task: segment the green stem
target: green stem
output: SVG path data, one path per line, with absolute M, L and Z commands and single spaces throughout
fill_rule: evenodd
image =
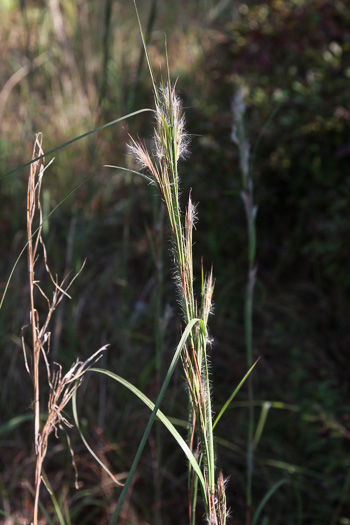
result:
M 248 437 L 247 460 L 247 525 L 250 525 L 250 518 L 252 502 L 252 487 L 253 467 L 254 455 L 253 444 L 254 422 L 254 397 L 252 379 L 252 375 L 249 375 L 247 382 L 248 388 L 248 401 L 249 405 L 248 412 Z M 252 365 L 252 342 L 253 322 L 252 318 L 253 310 L 253 299 L 254 283 L 255 279 L 254 270 L 250 265 L 248 277 L 248 282 L 246 290 L 245 323 L 246 352 L 247 356 L 247 365 L 249 369 Z
M 205 368 L 206 394 L 207 427 L 208 445 L 208 449 L 209 454 L 207 459 L 208 463 L 208 478 L 209 490 L 210 494 L 215 494 L 215 466 L 214 443 L 213 428 L 212 413 L 211 400 L 209 379 L 208 362 L 206 352 L 205 353 L 204 364 Z

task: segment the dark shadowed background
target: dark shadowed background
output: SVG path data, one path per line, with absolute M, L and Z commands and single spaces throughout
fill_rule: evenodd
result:
M 237 146 L 231 141 L 233 96 L 240 86 L 246 103 L 245 127 L 251 146 L 251 160 L 257 216 L 257 280 L 254 299 L 253 358 L 262 357 L 254 371 L 255 423 L 268 414 L 255 454 L 253 501 L 255 508 L 276 481 L 286 480 L 265 506 L 257 523 L 264 525 L 350 525 L 350 404 L 349 400 L 350 236 L 349 205 L 350 175 L 350 10 L 345 0 L 272 0 L 268 2 L 228 0 L 138 1 L 155 75 L 159 80 L 166 75 L 165 34 L 171 74 L 184 105 L 192 153 L 180 166 L 184 206 L 190 189 L 199 214 L 193 254 L 199 287 L 202 256 L 206 270 L 213 264 L 215 279 L 215 312 L 211 319 L 213 402 L 217 413 L 247 370 L 244 340 L 244 294 L 247 270 L 247 238 Z M 67 369 L 78 357 L 84 360 L 106 342 L 111 344 L 100 365 L 131 381 L 154 400 L 182 330 L 173 282 L 169 235 L 158 194 L 145 180 L 125 172 L 101 167 L 106 164 L 133 167 L 127 152 L 128 133 L 150 140 L 153 125 L 151 113 L 144 113 L 81 140 L 57 152 L 44 177 L 42 196 L 45 216 L 80 181 L 95 169 L 100 169 L 56 210 L 43 229 L 52 273 L 76 272 L 87 257 L 86 266 L 71 290 L 72 299 L 62 303 L 51 322 L 51 358 Z M 5 175 L 30 160 L 35 132 L 42 131 L 44 152 L 127 113 L 153 105 L 152 90 L 132 0 L 2 0 L 0 7 L 0 254 L 0 288 L 4 291 L 9 274 L 26 241 L 26 187 L 29 168 Z M 29 323 L 29 293 L 26 253 L 18 263 L 0 314 L 0 524 L 17 523 L 4 515 L 13 515 L 21 524 L 31 523 L 35 460 L 32 437 L 32 384 L 24 366 L 20 329 Z M 89 374 L 77 396 L 81 425 L 90 444 L 115 474 L 128 471 L 147 421 L 147 409 L 108 379 Z M 187 522 L 187 465 L 181 451 L 166 430 L 155 428 L 144 453 L 120 523 L 173 525 Z M 44 468 L 67 524 L 109 524 L 120 492 L 90 456 L 74 427 L 69 433 L 79 473 L 80 491 L 74 489 L 74 472 L 65 434 L 52 438 Z M 227 489 L 232 525 L 244 523 L 247 427 L 247 392 L 245 386 L 217 427 L 217 464 L 229 479 Z M 180 365 L 162 406 L 166 414 L 179 420 L 179 430 L 185 435 L 187 394 Z M 52 497 L 43 486 L 40 497 L 50 524 L 58 523 Z M 49 290 L 42 263 L 38 261 L 37 276 Z

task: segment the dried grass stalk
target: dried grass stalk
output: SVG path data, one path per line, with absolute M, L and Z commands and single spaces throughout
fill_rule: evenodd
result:
M 102 347 L 84 362 L 77 360 L 66 374 L 62 374 L 62 366 L 58 363 L 54 363 L 56 369 L 52 373 L 49 358 L 51 334 L 48 330 L 50 321 L 57 307 L 64 297 L 70 298 L 68 291 L 74 281 L 82 270 L 85 263 L 76 275 L 70 281 L 67 276 L 59 284 L 58 277 L 54 278 L 48 265 L 46 248 L 42 235 L 42 229 L 43 217 L 40 196 L 44 172 L 52 161 L 45 168 L 44 158 L 31 164 L 28 184 L 27 199 L 28 270 L 29 274 L 30 302 L 30 319 L 32 339 L 32 351 L 29 365 L 26 347 L 22 329 L 22 343 L 26 368 L 33 381 L 34 398 L 33 402 L 34 416 L 34 442 L 36 458 L 35 481 L 35 494 L 33 520 L 34 525 L 38 525 L 38 509 L 43 463 L 47 453 L 49 436 L 54 431 L 57 437 L 58 429 L 72 428 L 71 424 L 63 415 L 63 411 L 82 382 L 84 374 L 90 366 L 98 361 L 106 347 Z M 40 426 L 40 386 L 39 367 L 41 358 L 45 361 L 49 391 L 47 418 L 42 430 Z M 53 292 L 50 300 L 40 285 L 39 281 L 35 280 L 35 265 L 39 257 L 40 250 L 46 270 L 53 286 Z M 47 313 L 42 325 L 35 304 L 36 290 L 43 296 L 47 304 Z M 35 137 L 32 160 L 44 155 L 42 144 L 42 134 L 38 133 Z M 68 434 L 66 434 L 75 470 L 74 454 L 70 444 Z M 38 225 L 33 225 L 37 219 Z

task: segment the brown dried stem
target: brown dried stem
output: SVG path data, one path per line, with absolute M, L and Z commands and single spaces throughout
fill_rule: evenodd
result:
M 64 409 L 83 380 L 83 376 L 87 369 L 101 357 L 101 353 L 106 347 L 100 349 L 84 362 L 77 360 L 63 377 L 61 364 L 54 363 L 57 367 L 52 376 L 48 356 L 50 349 L 51 334 L 48 330 L 50 321 L 55 310 L 65 296 L 70 298 L 67 292 L 76 278 L 82 270 L 85 263 L 77 274 L 69 281 L 66 276 L 59 285 L 58 277 L 54 278 L 48 265 L 46 248 L 42 235 L 43 218 L 40 197 L 42 181 L 45 169 L 50 165 L 52 161 L 44 168 L 44 158 L 43 160 L 31 163 L 28 185 L 27 202 L 28 271 L 29 275 L 30 301 L 30 320 L 32 336 L 32 353 L 31 368 L 28 363 L 26 348 L 23 334 L 22 341 L 26 368 L 33 381 L 34 397 L 33 405 L 34 413 L 34 441 L 36 458 L 35 479 L 35 497 L 34 502 L 33 525 L 38 525 L 38 512 L 40 488 L 42 479 L 42 469 L 48 446 L 48 438 L 53 431 L 57 437 L 58 427 L 62 430 L 73 427 L 63 415 Z M 48 408 L 47 419 L 41 431 L 40 426 L 40 379 L 39 374 L 40 356 L 43 357 L 46 367 L 49 390 Z M 49 276 L 54 288 L 51 300 L 47 296 L 40 285 L 35 279 L 35 265 L 38 259 L 38 249 L 40 245 L 46 271 Z M 47 302 L 48 310 L 44 322 L 40 326 L 40 319 L 35 304 L 35 289 L 37 289 Z M 32 159 L 43 156 L 42 141 L 42 134 L 38 133 L 35 137 Z M 69 449 L 72 455 L 73 466 L 76 471 L 73 451 L 71 447 L 68 435 L 66 433 Z M 39 220 L 39 224 L 33 232 L 35 219 Z M 33 238 L 37 234 L 35 242 Z

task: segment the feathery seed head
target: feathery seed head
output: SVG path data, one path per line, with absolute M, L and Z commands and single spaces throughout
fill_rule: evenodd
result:
M 226 483 L 223 477 L 223 475 L 221 471 L 220 471 L 217 484 L 218 509 L 218 517 L 219 519 L 218 524 L 221 525 L 226 525 L 226 521 L 228 516 L 226 501 L 225 485 Z
M 214 286 L 215 284 L 213 278 L 213 273 L 212 268 L 210 272 L 206 277 L 204 286 L 203 301 L 203 311 L 202 313 L 204 322 L 207 323 L 208 318 L 211 313 L 212 313 L 213 309 L 212 296 L 213 298 Z
M 178 162 L 179 158 L 183 158 L 187 155 L 189 139 L 185 129 L 185 118 L 182 112 L 182 108 L 180 100 L 175 91 L 175 88 L 168 84 L 159 86 L 159 94 L 160 104 L 156 103 L 156 129 L 155 137 L 156 149 L 162 156 L 171 153 L 171 157 L 175 153 L 174 161 Z M 174 152 L 169 151 L 170 142 L 173 142 Z M 162 150 L 165 148 L 165 152 Z
M 148 169 L 152 176 L 155 182 L 159 185 L 160 181 L 158 168 L 155 162 L 153 162 L 149 153 L 145 145 L 141 141 L 137 142 L 130 136 L 131 141 L 127 146 L 129 152 L 137 163 L 139 164 L 142 169 Z

